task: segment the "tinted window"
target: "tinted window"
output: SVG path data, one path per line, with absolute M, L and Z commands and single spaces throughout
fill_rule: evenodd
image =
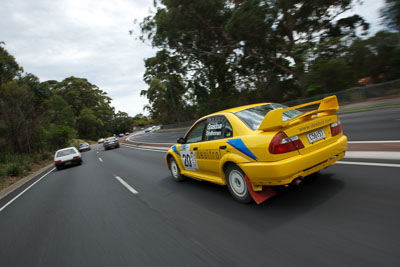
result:
M 196 125 L 187 136 L 186 138 L 186 142 L 189 143 L 199 142 L 202 141 L 203 137 L 204 128 L 206 124 L 206 122 L 207 121 L 203 120 Z
M 258 106 L 240 111 L 235 113 L 234 114 L 242 120 L 250 129 L 254 130 L 258 129 L 258 128 L 266 115 L 269 111 L 276 109 L 281 108 L 285 109 L 289 107 L 286 106 L 281 104 L 266 104 L 268 105 L 264 105 Z M 288 111 L 283 112 L 283 116 L 282 120 L 285 121 L 289 120 L 298 116 L 303 113 L 297 110 L 290 110 Z
M 225 128 L 225 130 L 224 137 L 227 138 L 233 137 L 233 130 L 230 123 L 228 122 L 230 121 L 226 121 Z
M 69 155 L 74 154 L 76 153 L 74 149 L 68 149 L 66 150 L 58 151 L 56 155 L 56 157 L 60 157 Z

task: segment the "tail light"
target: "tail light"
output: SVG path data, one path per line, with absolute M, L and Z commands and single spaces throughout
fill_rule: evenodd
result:
M 284 132 L 279 132 L 273 137 L 271 142 L 269 146 L 269 152 L 272 154 L 280 154 L 294 151 L 300 149 L 304 148 L 304 146 L 298 136 L 293 136 L 289 138 Z
M 57 161 L 54 162 L 56 163 L 61 163 L 62 161 L 61 160 L 57 160 Z
M 339 121 L 333 123 L 330 125 L 331 129 L 331 136 L 333 137 L 341 133 L 342 132 L 342 128 L 340 120 L 337 120 Z
M 81 157 L 79 156 L 74 156 L 73 159 L 79 159 Z

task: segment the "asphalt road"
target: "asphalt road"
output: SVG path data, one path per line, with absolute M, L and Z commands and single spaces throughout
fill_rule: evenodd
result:
M 345 135 L 347 135 L 350 141 L 367 141 L 400 140 L 400 107 L 395 107 L 386 109 L 358 112 L 339 115 L 341 120 Z
M 348 137 L 350 141 L 367 141 L 400 140 L 400 107 L 384 109 L 350 113 L 340 115 L 341 122 L 345 133 Z M 158 132 L 142 133 L 131 138 L 131 140 L 138 142 L 157 143 L 176 143 L 177 138 L 184 136 L 187 130 L 181 130 L 176 132 Z
M 91 151 L 83 153 L 84 165 L 57 171 L 53 171 L 0 212 L 0 266 L 266 266 L 398 266 L 400 261 L 400 193 L 399 168 L 337 164 L 323 171 L 298 189 L 288 189 L 260 205 L 244 205 L 233 200 L 225 187 L 194 180 L 177 183 L 172 180 L 164 162 L 164 153 L 125 147 L 108 151 L 97 150 L 97 146 Z M 127 189 L 116 177 L 117 176 L 128 184 L 133 191 Z
M 400 233 L 398 229 L 400 222 L 399 168 L 337 164 L 325 170 L 298 189 L 287 189 L 261 205 L 243 205 L 233 200 L 225 187 L 193 180 L 182 183 L 174 183 L 165 165 L 163 152 L 149 151 L 125 147 L 108 151 L 99 150 L 97 145 L 92 151 L 84 153 L 84 165 L 52 172 L 0 212 L 0 266 L 152 266 L 156 265 L 211 266 L 252 266 L 270 264 L 277 266 L 312 266 L 316 265 L 333 266 L 397 266 L 400 259 Z M 345 133 L 351 140 L 400 140 L 400 107 L 380 110 L 340 115 Z M 150 133 L 133 137 L 136 141 L 162 143 L 175 142 L 185 131 L 170 133 Z M 0 200 L 0 208 L 9 200 Z

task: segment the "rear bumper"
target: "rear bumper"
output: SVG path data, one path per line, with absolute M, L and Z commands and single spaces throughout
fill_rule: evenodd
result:
M 80 163 L 82 163 L 82 158 L 78 158 L 80 159 L 74 159 L 66 161 L 64 161 L 60 163 L 55 163 L 55 167 L 59 168 L 62 167 L 76 165 Z
M 111 144 L 103 145 L 105 149 L 115 148 L 119 148 L 120 147 L 119 143 L 113 143 L 115 144 Z
M 245 163 L 239 164 L 240 168 L 244 171 L 253 185 L 283 185 L 290 184 L 294 179 L 304 177 L 327 167 L 333 164 L 344 157 L 347 146 L 347 136 L 342 136 L 335 142 L 325 147 L 309 153 L 305 155 L 300 155 L 276 162 L 265 162 Z

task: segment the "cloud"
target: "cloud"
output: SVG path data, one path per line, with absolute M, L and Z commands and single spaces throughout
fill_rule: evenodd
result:
M 152 0 L 133 1 L 123 0 L 106 1 L 82 0 L 70 0 L 56 1 L 40 0 L 36 1 L 24 0 L 14 0 L 3 3 L 0 12 L 0 31 L 1 41 L 6 42 L 6 49 L 16 57 L 17 61 L 25 70 L 38 76 L 42 81 L 49 80 L 62 80 L 67 77 L 72 76 L 86 78 L 101 89 L 107 92 L 113 100 L 112 105 L 118 110 L 124 111 L 133 116 L 138 113 L 143 113 L 143 106 L 147 103 L 147 99 L 140 96 L 140 91 L 147 87 L 142 78 L 144 71 L 144 58 L 150 57 L 155 54 L 153 49 L 137 40 L 128 32 L 135 27 L 133 23 L 134 19 L 141 21 L 143 17 L 147 16 L 152 6 Z

